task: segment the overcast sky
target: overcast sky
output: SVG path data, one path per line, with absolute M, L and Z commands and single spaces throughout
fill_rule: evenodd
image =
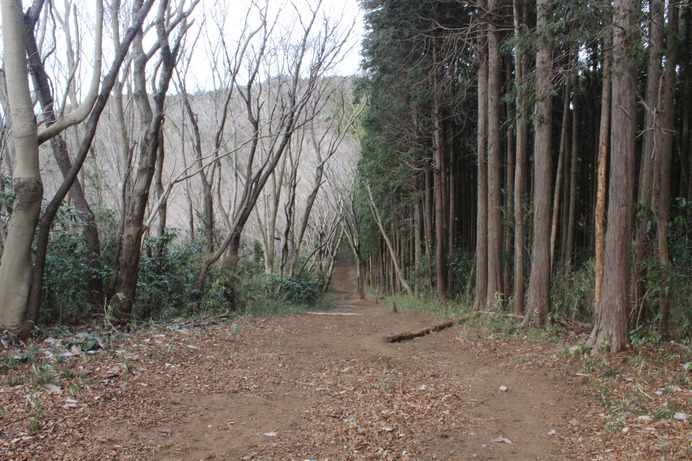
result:
M 351 38 L 350 49 L 345 58 L 336 68 L 334 73 L 340 75 L 353 75 L 359 71 L 361 42 L 364 30 L 362 16 L 359 6 L 359 0 L 322 0 L 322 10 L 330 16 L 341 21 L 342 25 L 354 23 L 354 30 Z M 284 23 L 284 26 L 289 27 L 291 22 L 296 20 L 294 10 L 291 6 L 291 1 L 302 11 L 307 15 L 309 7 L 317 4 L 318 0 L 255 0 L 259 4 L 269 3 L 273 9 L 283 8 L 284 13 L 279 16 L 279 21 Z M 242 21 L 244 17 L 251 0 L 220 0 L 222 5 L 226 6 L 228 18 L 226 33 L 232 36 L 233 29 L 242 27 L 237 21 Z M 85 21 L 93 23 L 89 26 L 80 27 L 82 33 L 90 33 L 94 23 L 88 20 L 93 18 L 93 0 L 73 0 L 79 11 L 79 17 L 92 16 Z M 197 21 L 210 11 L 217 0 L 202 0 L 193 14 Z M 94 41 L 82 38 L 82 57 L 81 68 L 87 62 L 93 62 L 93 49 L 88 49 Z M 64 39 L 59 29 L 56 36 L 57 40 L 57 46 L 55 51 L 62 61 L 65 54 Z M 104 37 L 104 44 L 107 61 L 112 46 L 108 38 Z M 64 2 L 60 1 L 55 4 L 60 10 L 64 9 Z M 104 32 L 110 36 L 109 24 L 104 24 Z M 22 0 L 26 8 L 31 4 L 31 0 Z M 203 54 L 199 53 L 196 57 L 203 60 Z M 199 67 L 198 71 L 203 72 L 203 66 Z M 82 68 L 79 73 L 83 73 L 87 69 Z M 108 0 L 103 1 L 107 8 Z M 179 0 L 175 0 L 171 3 L 176 4 Z M 0 50 L 2 45 L 0 40 Z

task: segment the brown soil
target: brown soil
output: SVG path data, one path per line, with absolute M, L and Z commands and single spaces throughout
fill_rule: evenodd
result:
M 600 408 L 591 400 L 579 396 L 578 387 L 556 363 L 543 360 L 544 352 L 510 343 L 497 344 L 461 337 L 458 327 L 399 344 L 386 344 L 385 336 L 436 324 L 436 319 L 408 312 L 393 313 L 390 305 L 357 299 L 349 270 L 341 266 L 334 279 L 335 309 L 323 315 L 310 314 L 256 319 L 242 324 L 218 322 L 202 327 L 184 323 L 133 334 L 99 358 L 77 358 L 77 369 L 90 377 L 89 384 L 69 397 L 70 378 L 57 382 L 61 389 L 34 394 L 42 402 L 41 429 L 31 432 L 26 429 L 34 414 L 26 401 L 28 385 L 3 386 L 0 395 L 0 459 L 282 460 L 422 460 L 597 459 L 596 453 L 604 451 L 589 434 L 604 433 L 587 429 Z
M 328 314 L 355 314 L 351 315 L 309 315 L 269 319 L 241 333 L 242 339 L 249 339 L 241 364 L 224 351 L 212 359 L 203 358 L 194 366 L 216 368 L 229 381 L 222 387 L 203 394 L 171 389 L 169 412 L 178 414 L 177 422 L 167 425 L 165 433 L 158 438 L 155 459 L 559 459 L 554 443 L 560 439 L 547 433 L 559 430 L 565 413 L 574 403 L 565 390 L 542 375 L 519 371 L 483 361 L 464 351 L 453 330 L 402 344 L 391 345 L 384 342 L 384 336 L 431 324 L 431 318 L 409 313 L 393 313 L 390 306 L 357 300 L 347 271 L 339 271 L 334 282 L 338 307 Z M 499 390 L 501 384 L 509 388 L 505 393 Z

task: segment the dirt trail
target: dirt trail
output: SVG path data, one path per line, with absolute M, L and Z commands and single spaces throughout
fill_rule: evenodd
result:
M 344 265 L 337 270 L 334 282 L 336 307 L 330 314 L 346 313 L 354 315 L 307 315 L 270 318 L 242 326 L 236 335 L 213 331 L 177 356 L 178 364 L 171 364 L 159 383 L 167 394 L 163 399 L 166 418 L 147 431 L 145 443 L 151 450 L 151 459 L 168 460 L 297 459 L 397 459 L 494 460 L 566 459 L 560 448 L 560 437 L 575 401 L 574 391 L 539 372 L 530 372 L 506 363 L 495 363 L 468 353 L 456 327 L 402 344 L 386 344 L 384 336 L 429 325 L 436 321 L 423 315 L 405 312 L 393 313 L 391 306 L 357 299 L 351 271 Z

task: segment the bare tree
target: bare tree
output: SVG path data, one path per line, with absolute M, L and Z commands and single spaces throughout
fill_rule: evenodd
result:
M 137 31 L 141 26 L 153 4 L 155 0 L 147 0 L 133 18 L 133 22 L 125 35 L 115 56 L 108 74 L 104 77 L 101 88 L 87 122 L 84 135 L 71 168 L 49 204 L 40 220 L 36 254 L 30 296 L 28 303 L 27 318 L 21 333 L 23 337 L 30 333 L 38 318 L 41 296 L 42 282 L 50 230 L 50 226 L 61 204 L 77 177 L 88 154 L 94 138 L 99 120 L 108 100 L 121 66 Z
M 326 18 L 321 18 L 321 2 L 317 2 L 307 18 L 300 18 L 296 25 L 299 36 L 297 44 L 291 44 L 287 37 L 283 38 L 284 48 L 275 48 L 271 42 L 275 25 L 267 21 L 266 12 L 263 13 L 262 29 L 259 34 L 254 56 L 250 59 L 247 83 L 243 86 L 236 84 L 237 90 L 245 106 L 247 119 L 251 128 L 250 144 L 241 174 L 242 181 L 236 207 L 228 234 L 219 248 L 203 263 L 198 279 L 198 289 L 202 289 L 210 267 L 227 252 L 226 267 L 231 273 L 235 272 L 238 261 L 242 233 L 267 182 L 283 157 L 297 128 L 306 122 L 305 112 L 311 100 L 321 97 L 319 84 L 323 76 L 341 56 L 349 31 L 344 33 Z M 272 65 L 287 59 L 282 76 L 271 75 L 275 70 Z M 266 82 L 259 81 L 265 70 L 269 71 Z
M 134 98 L 137 106 L 142 129 L 136 147 L 132 152 L 124 186 L 123 221 L 117 267 L 113 277 L 113 305 L 125 316 L 130 314 L 134 304 L 141 252 L 141 241 L 144 231 L 144 221 L 150 188 L 154 174 L 164 117 L 164 105 L 182 39 L 187 29 L 187 18 L 200 0 L 193 0 L 186 10 L 184 6 L 185 2 L 181 2 L 172 13 L 169 9 L 169 0 L 160 0 L 155 22 L 156 44 L 147 52 L 143 51 L 143 30 L 137 33 L 133 41 L 133 65 Z M 154 88 L 153 105 L 149 99 L 146 76 L 147 64 L 158 51 L 158 58 L 152 84 Z M 141 1 L 136 1 L 133 9 L 138 12 L 142 5 Z M 177 27 L 177 34 L 171 44 L 169 38 Z
M 44 2 L 37 0 L 25 18 L 25 32 L 27 43 L 27 56 L 30 73 L 43 113 L 43 123 L 50 127 L 58 122 L 58 115 L 50 80 L 45 67 L 35 34 L 35 30 Z M 82 213 L 83 231 L 87 252 L 87 263 L 91 269 L 87 287 L 88 301 L 97 307 L 103 301 L 103 284 L 100 263 L 100 242 L 94 214 L 87 200 L 81 182 L 76 178 L 70 192 L 76 208 Z M 94 64 L 90 87 L 80 110 L 84 112 L 91 109 L 98 95 L 101 69 L 103 9 L 102 2 L 98 1 L 96 5 L 96 34 L 94 48 Z M 58 133 L 50 139 L 55 159 L 64 178 L 68 175 L 73 164 L 69 155 L 67 143 L 62 135 Z M 75 65 L 71 43 L 67 42 L 68 63 L 72 68 L 70 75 L 75 74 Z M 67 85 L 74 106 L 77 106 L 73 78 Z M 73 113 L 75 117 L 80 115 Z

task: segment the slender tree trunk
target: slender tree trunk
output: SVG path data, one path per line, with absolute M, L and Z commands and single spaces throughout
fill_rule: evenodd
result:
M 514 137 L 514 133 L 511 129 L 507 129 L 506 138 L 506 161 L 504 186 L 505 190 L 504 199 L 504 214 L 507 220 L 512 219 L 513 215 L 514 197 L 515 154 L 516 144 Z M 509 298 L 512 288 L 512 280 L 513 264 L 504 264 L 504 255 L 508 255 L 513 254 L 513 241 L 514 231 L 511 225 L 505 225 L 503 231 L 503 286 Z M 506 72 L 507 76 L 507 82 L 511 82 L 511 61 L 507 60 Z M 508 101 L 506 104 L 506 117 L 509 121 L 512 103 Z
M 475 252 L 476 266 L 476 287 L 474 305 L 474 310 L 481 310 L 485 308 L 487 302 L 488 292 L 488 240 L 487 236 L 488 230 L 488 158 L 487 154 L 488 120 L 488 64 L 486 50 L 487 38 L 483 36 L 483 32 L 479 32 L 480 36 L 478 45 L 480 66 L 478 72 L 478 98 L 477 159 L 478 171 L 476 248 Z
M 680 175 L 680 196 L 689 198 L 687 199 L 692 201 L 692 137 L 690 134 L 692 123 L 692 1 L 686 0 L 683 19 L 685 25 L 683 47 L 684 53 L 681 64 L 682 70 L 681 74 L 683 87 L 682 120 L 680 156 L 680 164 L 681 168 Z
M 194 112 L 185 89 L 182 85 L 182 101 L 190 121 L 193 138 L 193 146 L 197 168 L 201 170 L 199 176 L 202 188 L 202 225 L 204 230 L 205 244 L 205 252 L 212 252 L 214 247 L 215 234 L 213 208 L 213 195 L 212 186 L 206 173 L 203 169 L 203 159 L 201 135 L 197 116 Z
M 609 189 L 608 224 L 606 235 L 605 266 L 602 294 L 598 308 L 594 328 L 586 345 L 597 346 L 608 343 L 612 352 L 617 352 L 629 346 L 629 333 L 628 314 L 630 298 L 630 287 L 629 283 L 632 228 L 635 150 L 635 132 L 636 86 L 635 71 L 630 54 L 634 47 L 633 43 L 636 26 L 634 20 L 638 5 L 635 0 L 614 0 L 613 55 L 612 112 L 611 152 L 612 160 Z
M 141 123 L 144 130 L 137 147 L 138 157 L 136 172 L 131 177 L 130 185 L 126 191 L 124 205 L 124 226 L 121 238 L 122 248 L 118 263 L 117 279 L 114 285 L 116 297 L 112 303 L 125 317 L 129 316 L 133 309 L 139 270 L 142 237 L 145 229 L 143 223 L 151 185 L 153 179 L 161 132 L 164 119 L 164 103 L 172 75 L 175 57 L 170 48 L 164 22 L 168 1 L 161 1 L 157 15 L 157 38 L 159 42 L 162 66 L 158 76 L 158 87 L 154 96 L 154 108 L 151 107 L 146 87 L 146 65 L 148 58 L 143 49 L 141 31 L 133 42 L 133 65 L 135 88 L 134 98 L 140 110 Z
M 76 179 L 70 190 L 70 195 L 76 208 L 81 214 L 85 244 L 87 251 L 87 264 L 91 269 L 87 285 L 87 301 L 93 306 L 99 307 L 103 301 L 103 280 L 101 274 L 100 253 L 101 253 L 99 236 L 94 214 L 87 200 L 80 181 Z M 44 123 L 48 126 L 53 125 L 57 120 L 54 101 L 50 84 L 38 47 L 34 33 L 35 23 L 29 15 L 25 15 L 25 34 L 27 46 L 27 56 L 30 72 L 38 97 L 44 117 Z M 67 144 L 62 136 L 59 134 L 50 139 L 55 160 L 64 178 L 68 175 L 72 165 L 68 152 Z
M 165 190 L 163 183 L 163 171 L 165 156 L 164 134 L 162 129 L 159 134 L 159 138 L 158 149 L 155 166 L 154 183 L 154 188 L 156 203 L 164 196 Z M 167 220 L 167 202 L 164 200 L 157 212 L 158 215 L 155 230 L 153 234 L 157 237 L 161 238 L 165 235 L 165 231 Z M 163 247 L 160 245 L 157 249 L 157 256 L 162 256 L 165 252 Z
M 579 75 L 576 74 L 573 88 L 572 113 L 572 129 L 571 138 L 572 142 L 571 151 L 570 171 L 568 201 L 568 215 L 566 224 L 567 234 L 564 244 L 563 260 L 569 273 L 572 268 L 574 249 L 574 242 L 576 215 L 577 183 L 578 177 L 577 173 L 578 163 L 579 135 L 579 102 L 578 98 L 579 90 Z
M 679 10 L 677 5 L 669 4 L 669 19 L 667 41 L 666 45 L 667 53 L 659 105 L 661 112 L 660 122 L 662 127 L 656 129 L 656 134 L 659 139 L 656 143 L 652 203 L 657 225 L 658 254 L 663 276 L 659 296 L 659 309 L 661 320 L 658 331 L 664 336 L 668 334 L 670 321 L 670 311 L 672 303 L 672 287 L 670 281 L 670 274 L 672 270 L 668 241 L 668 225 L 670 213 L 673 138 L 675 103 L 677 53 L 678 47 L 677 35 L 679 27 Z
M 603 58 L 603 79 L 601 99 L 601 114 L 599 132 L 599 140 L 597 176 L 597 194 L 595 210 L 595 310 L 598 306 L 601 299 L 604 268 L 606 213 L 607 170 L 608 158 L 608 151 L 610 131 L 611 89 L 612 79 L 610 74 L 611 60 L 609 52 L 606 52 Z
M 656 145 L 656 128 L 659 123 L 659 112 L 658 105 L 662 71 L 661 56 L 663 48 L 663 28 L 665 4 L 664 0 L 650 0 L 649 25 L 650 34 L 649 41 L 646 94 L 644 103 L 645 107 L 645 114 L 641 161 L 640 166 L 637 204 L 638 210 L 635 231 L 634 256 L 635 260 L 634 271 L 634 302 L 633 321 L 638 325 L 642 323 L 646 315 L 645 296 L 647 290 L 646 283 L 647 272 L 646 267 L 646 260 L 651 257 L 652 247 L 652 240 L 648 228 L 651 206 L 655 149 Z
M 514 227 L 515 231 L 514 260 L 514 285 L 515 313 L 520 315 L 524 314 L 525 306 L 525 289 L 524 285 L 525 281 L 524 250 L 525 243 L 524 198 L 527 153 L 528 149 L 528 111 L 523 86 L 525 61 L 523 49 L 517 45 L 515 49 L 515 80 L 519 85 L 516 98 L 516 116 L 515 120 L 516 132 L 516 163 L 514 183 Z M 514 37 L 518 44 L 523 24 L 519 0 L 514 0 Z
M 551 272 L 555 266 L 555 255 L 557 248 L 557 240 L 560 212 L 560 207 L 561 197 L 563 190 L 563 182 L 565 166 L 565 158 L 567 154 L 569 134 L 569 119 L 570 113 L 569 109 L 570 101 L 570 92 L 569 83 L 566 83 L 564 88 L 563 107 L 560 141 L 557 169 L 555 181 L 555 186 L 553 190 L 551 234 L 550 235 L 550 260 Z M 566 225 L 563 221 L 562 226 Z
M 533 229 L 531 264 L 526 314 L 527 318 L 537 313 L 539 326 L 547 322 L 550 309 L 550 288 L 551 278 L 550 255 L 551 203 L 552 149 L 552 99 L 551 94 L 552 56 L 551 37 L 540 41 L 536 57 L 536 72 L 537 100 L 535 106 L 535 131 L 533 176 L 534 180 Z M 550 4 L 548 0 L 537 0 L 539 33 L 551 36 L 547 30 Z
M 502 303 L 504 299 L 502 283 L 502 181 L 502 146 L 500 117 L 501 107 L 501 83 L 500 34 L 499 30 L 500 12 L 500 6 L 498 0 L 488 0 L 488 10 L 492 13 L 489 21 L 488 46 L 488 157 L 488 227 L 487 231 L 488 245 L 488 283 L 486 305 L 491 306 L 498 302 Z
M 434 123 L 433 146 L 435 163 L 434 172 L 435 206 L 435 247 L 437 283 L 437 295 L 439 303 L 445 303 L 449 300 L 447 290 L 448 286 L 447 255 L 447 224 L 448 220 L 447 207 L 447 185 L 446 177 L 447 171 L 443 124 L 442 101 L 443 95 L 440 87 L 438 63 L 438 58 L 437 42 L 433 46 L 433 61 L 436 67 L 433 71 L 433 79 L 432 84 L 434 93 L 433 98 L 433 111 Z
M 40 176 L 38 156 L 38 134 L 28 80 L 23 14 L 21 0 L 5 0 L 1 2 L 3 46 L 3 54 L 7 88 L 11 112 L 12 134 L 15 149 L 16 161 L 13 178 L 13 185 L 15 200 L 0 264 L 0 330 L 14 328 L 22 324 L 25 318 L 32 277 L 32 260 L 31 247 L 40 211 L 43 192 L 43 188 Z
M 390 277 L 393 283 L 395 278 L 406 291 L 408 295 L 413 295 L 413 292 L 409 285 L 405 280 L 404 273 L 400 265 L 397 257 L 397 253 L 390 239 L 387 234 L 381 219 L 369 186 L 366 186 L 371 210 L 382 237 L 386 245 L 391 261 L 393 274 L 396 277 Z
M 434 276 L 432 261 L 433 255 L 434 230 L 433 202 L 434 204 L 433 193 L 433 174 L 430 169 L 426 169 L 425 172 L 424 217 L 425 239 L 425 247 L 427 259 L 427 285 L 432 292 Z

